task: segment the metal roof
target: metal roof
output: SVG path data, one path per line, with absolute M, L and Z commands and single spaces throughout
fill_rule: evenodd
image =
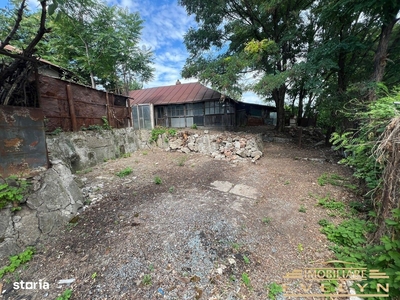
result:
M 169 86 L 150 88 L 139 90 L 130 91 L 129 93 L 130 101 L 131 105 L 153 103 L 151 104 L 158 105 L 190 103 L 205 101 L 210 100 L 219 100 L 221 97 L 221 93 L 213 90 L 197 82 L 193 83 L 180 84 Z

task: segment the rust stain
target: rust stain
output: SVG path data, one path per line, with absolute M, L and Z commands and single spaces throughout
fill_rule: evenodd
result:
M 30 148 L 32 148 L 36 147 L 36 146 L 39 142 L 40 141 L 35 141 L 29 144 Z
M 7 148 L 15 148 L 16 151 L 19 147 L 20 147 L 22 142 L 23 142 L 23 140 L 18 138 L 14 138 L 12 139 L 8 139 L 4 140 L 5 146 Z

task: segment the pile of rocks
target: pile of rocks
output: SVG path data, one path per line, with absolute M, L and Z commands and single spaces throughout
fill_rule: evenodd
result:
M 168 138 L 164 136 L 160 136 L 157 143 L 159 146 L 164 148 L 168 151 L 178 151 L 186 153 L 197 152 L 210 155 L 216 159 L 223 160 L 228 160 L 234 162 L 249 159 L 254 162 L 259 159 L 262 155 L 263 144 L 261 135 L 257 135 L 245 133 L 227 132 L 220 132 L 210 133 L 207 129 L 202 132 L 191 132 L 187 131 L 179 132 L 176 136 Z

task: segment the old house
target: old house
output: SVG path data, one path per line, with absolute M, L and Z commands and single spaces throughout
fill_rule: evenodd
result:
M 155 126 L 174 127 L 176 128 L 183 127 L 199 126 L 228 128 L 236 125 L 235 112 L 235 101 L 199 83 L 188 83 L 184 84 L 178 84 L 170 86 L 150 88 L 139 90 L 134 90 L 129 93 L 130 101 L 132 107 L 134 128 L 141 129 L 150 129 Z

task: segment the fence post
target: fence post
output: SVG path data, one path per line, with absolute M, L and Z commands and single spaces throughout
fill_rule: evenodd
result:
M 70 115 L 72 127 L 72 131 L 78 131 L 78 129 L 76 117 L 74 105 L 72 91 L 71 85 L 68 84 L 66 87 L 67 93 L 67 98 L 69 106 Z

